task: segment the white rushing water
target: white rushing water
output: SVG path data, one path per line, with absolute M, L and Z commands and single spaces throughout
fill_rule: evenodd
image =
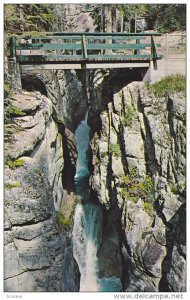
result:
M 88 115 L 88 113 L 87 113 L 84 120 L 81 121 L 75 132 L 75 136 L 77 144 L 77 149 L 78 155 L 77 162 L 75 179 L 77 180 L 78 178 L 85 177 L 89 175 L 88 164 L 88 160 L 87 153 L 89 145 L 89 133 L 90 129 L 87 123 Z
M 73 240 L 74 256 L 78 264 L 81 275 L 80 286 L 80 291 L 98 291 L 97 272 L 97 252 L 99 244 L 101 231 L 101 210 L 100 206 L 93 204 L 88 198 L 88 181 L 89 175 L 88 164 L 88 160 L 87 153 L 89 145 L 89 127 L 87 121 L 88 114 L 87 113 L 85 119 L 81 122 L 75 132 L 75 135 L 77 143 L 77 149 L 78 153 L 76 173 L 75 178 L 76 188 L 77 194 L 81 197 L 84 202 L 85 199 L 85 204 L 78 203 L 75 209 L 74 223 L 73 232 Z
M 75 210 L 73 232 L 73 249 L 74 257 L 79 267 L 81 276 L 80 283 L 80 291 L 121 291 L 121 283 L 119 279 L 115 277 L 104 278 L 98 279 L 98 267 L 97 254 L 101 240 L 102 216 L 102 210 L 101 206 L 94 204 L 90 198 L 89 200 L 89 189 L 88 182 L 89 176 L 88 161 L 88 157 L 87 153 L 89 145 L 89 127 L 87 123 L 88 113 L 85 118 L 79 125 L 75 132 L 75 138 L 76 136 L 78 154 L 76 172 L 75 178 L 76 190 L 77 195 L 81 198 L 82 202 L 77 204 Z
M 76 208 L 75 212 L 74 221 L 73 236 L 74 256 L 78 264 L 81 275 L 80 286 L 80 291 L 99 291 L 98 283 L 97 270 L 98 272 L 97 265 L 97 251 L 99 246 L 101 231 L 101 208 L 98 206 L 91 203 L 87 203 L 83 205 L 79 203 Z

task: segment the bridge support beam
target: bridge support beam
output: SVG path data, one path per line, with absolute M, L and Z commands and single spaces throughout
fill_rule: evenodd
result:
M 111 68 L 109 69 L 118 68 L 148 68 L 150 64 L 150 62 L 130 62 L 94 62 L 96 63 L 90 62 L 92 63 L 74 63 L 46 64 L 40 64 L 22 65 L 22 69 L 23 71 L 42 70 L 57 70 L 72 69 L 76 69 L 81 70 L 79 69 L 84 69 L 84 65 L 85 65 L 85 69 L 92 69 Z
M 20 65 L 16 60 L 16 39 L 13 35 L 10 39 L 9 43 L 10 49 L 10 56 L 8 62 L 8 70 L 10 79 L 10 83 L 11 87 L 12 88 L 14 92 L 19 92 L 22 90 L 21 79 L 21 70 Z
M 21 76 L 21 69 L 19 63 L 18 63 L 14 60 L 9 60 L 8 63 L 8 70 L 10 81 L 10 85 L 13 91 L 16 92 L 20 92 L 22 91 Z

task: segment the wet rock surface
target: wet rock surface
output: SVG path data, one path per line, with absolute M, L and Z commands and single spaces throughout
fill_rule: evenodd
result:
M 69 199 L 71 195 L 74 202 L 74 197 L 65 190 L 63 186 L 63 171 L 65 167 L 62 138 L 65 128 L 61 128 L 55 121 L 53 117 L 53 104 L 46 96 L 42 95 L 38 92 L 23 92 L 14 96 L 10 101 L 14 107 L 19 108 L 19 114 L 24 113 L 24 115 L 12 117 L 11 121 L 17 129 L 13 132 L 10 140 L 5 145 L 5 198 L 4 202 L 5 210 L 5 233 L 4 237 L 5 245 L 5 291 L 11 292 L 52 291 L 77 291 L 79 288 L 79 278 L 78 269 L 72 255 L 72 249 L 71 228 L 59 222 L 59 212 L 64 212 L 70 209 L 70 204 Z M 73 141 L 72 152 L 75 157 L 76 152 L 73 135 L 67 130 L 67 137 L 69 136 L 69 141 Z M 67 204 L 65 201 L 64 193 L 68 194 Z M 68 139 L 65 137 L 65 148 Z M 70 163 L 67 158 L 66 165 Z M 72 163 L 75 165 L 75 158 Z M 67 216 L 70 217 L 70 210 Z
M 100 130 L 93 133 L 91 141 L 93 172 L 91 179 L 91 187 L 96 193 L 98 199 L 106 208 L 108 212 L 115 207 L 115 218 L 119 209 L 120 214 L 122 234 L 118 232 L 122 245 L 123 269 L 124 275 L 122 280 L 126 291 L 186 291 L 185 274 L 185 220 L 185 184 L 186 176 L 185 171 L 186 167 L 185 152 L 185 99 L 182 93 L 171 95 L 157 99 L 154 95 L 149 93 L 143 82 L 133 82 L 118 91 L 117 87 L 111 97 L 107 95 L 107 109 L 104 108 L 105 104 L 101 104 L 100 97 L 93 107 L 100 110 Z M 100 264 L 105 265 L 104 252 L 100 256 Z M 110 271 L 115 263 L 113 257 Z M 150 184 L 148 193 L 146 183 Z M 107 247 L 111 246 L 108 240 Z M 179 232 L 182 239 L 178 238 Z

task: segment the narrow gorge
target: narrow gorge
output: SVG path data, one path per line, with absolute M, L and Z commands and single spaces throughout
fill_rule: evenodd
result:
M 20 116 L 11 114 L 11 125 L 14 132 L 9 133 L 10 124 L 5 125 L 6 149 L 5 184 L 5 287 L 7 291 L 98 291 L 185 291 L 185 143 L 185 99 L 182 92 L 156 99 L 143 82 L 133 82 L 126 84 L 126 75 L 124 82 L 117 81 L 117 73 L 109 74 L 98 70 L 94 73 L 88 73 L 92 83 L 90 97 L 87 102 L 83 97 L 83 87 L 74 71 L 62 71 L 54 72 L 45 78 L 23 76 L 24 88 L 27 77 L 37 83 L 46 93 L 23 91 L 7 101 L 19 110 Z
M 160 95 L 156 94 L 156 86 L 143 81 L 146 69 L 134 69 L 47 70 L 22 72 L 22 91 L 11 93 L 5 96 L 4 153 L 5 157 L 4 182 L 4 291 L 9 292 L 170 292 L 186 292 L 186 104 L 185 91 L 164 92 Z M 76 10 L 66 11 L 69 28 L 76 25 L 78 20 L 82 21 L 81 26 L 92 30 L 92 19 L 86 11 Z M 60 12 L 59 5 L 57 7 L 57 16 Z M 181 81 L 186 79 L 179 75 Z

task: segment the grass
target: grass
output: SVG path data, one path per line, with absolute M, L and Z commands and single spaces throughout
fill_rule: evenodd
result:
M 9 190 L 10 189 L 18 187 L 21 187 L 21 183 L 20 182 L 16 182 L 14 183 L 5 183 L 5 186 L 4 184 L 5 189 Z
M 5 163 L 11 168 L 17 168 L 22 166 L 26 163 L 25 162 L 23 159 L 19 159 L 14 161 L 10 160 L 6 162 L 8 163 Z
M 170 189 L 173 194 L 178 194 L 178 189 L 176 185 L 171 183 L 169 183 L 169 185 Z
M 154 204 L 145 202 L 144 205 L 144 211 L 148 213 L 150 215 L 154 214 L 153 213 L 153 205 Z
M 101 158 L 103 158 L 107 156 L 108 156 L 108 152 L 101 152 L 100 155 Z
M 128 106 L 126 109 L 126 111 L 125 115 L 123 119 L 123 122 L 125 126 L 129 126 L 133 123 L 132 122 L 134 115 L 134 110 L 132 106 Z
M 121 152 L 119 144 L 111 144 L 110 147 L 110 149 L 109 149 L 112 154 L 116 157 L 117 157 L 117 158 L 121 156 Z
M 56 221 L 58 225 L 59 228 L 62 229 L 66 227 L 70 227 L 72 224 L 72 219 L 68 217 L 65 217 L 61 212 L 57 211 L 56 214 Z
M 178 92 L 183 92 L 184 96 L 186 95 L 186 77 L 180 74 L 175 74 L 177 75 L 173 75 L 167 76 L 158 82 L 155 83 L 150 85 L 150 84 L 147 85 L 148 89 L 155 94 L 156 97 L 162 97 L 167 95 L 171 95 Z
M 4 83 L 4 98 L 7 98 L 12 96 L 13 94 L 13 92 L 9 84 L 8 83 Z
M 23 112 L 20 110 L 20 109 L 9 104 L 10 105 L 6 106 L 4 111 L 5 115 L 6 118 L 15 117 L 21 116 L 25 116 L 27 114 Z
M 131 168 L 131 171 L 129 175 L 124 175 L 120 183 L 121 190 L 120 192 L 121 196 L 125 199 L 126 198 L 136 203 L 140 197 L 144 202 L 145 206 L 145 210 L 151 212 L 150 206 L 151 208 L 153 201 L 154 203 L 154 194 L 152 178 L 148 175 L 144 178 L 139 178 L 138 172 L 136 168 L 134 167 L 135 168 Z

